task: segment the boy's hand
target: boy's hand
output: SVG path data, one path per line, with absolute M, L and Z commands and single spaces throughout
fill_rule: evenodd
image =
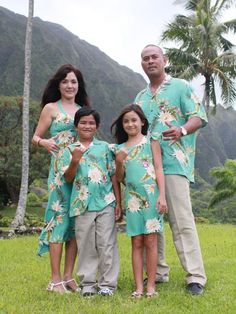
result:
M 77 163 L 79 163 L 80 160 L 87 149 L 86 148 L 81 146 L 76 146 L 78 147 L 75 147 L 73 151 L 68 147 L 69 150 L 71 154 L 72 158 L 72 162 Z
M 118 221 L 121 217 L 122 212 L 121 207 L 120 205 L 116 205 L 115 210 L 115 220 Z

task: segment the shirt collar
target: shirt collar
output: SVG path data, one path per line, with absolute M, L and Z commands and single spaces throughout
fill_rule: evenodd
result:
M 150 95 L 154 96 L 159 92 L 162 87 L 168 83 L 170 82 L 168 81 L 170 81 L 172 77 L 170 75 L 166 74 L 165 73 L 165 77 L 164 79 L 160 85 L 157 89 L 155 93 L 156 94 L 152 94 L 150 87 L 150 82 L 147 86 L 147 91 Z

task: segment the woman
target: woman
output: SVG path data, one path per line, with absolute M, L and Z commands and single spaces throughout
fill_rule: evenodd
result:
M 49 250 L 52 277 L 47 289 L 49 291 L 58 292 L 62 294 L 69 290 L 78 291 L 78 285 L 72 277 L 73 270 L 77 252 L 74 230 L 74 219 L 69 217 L 69 203 L 71 188 L 70 184 L 62 181 L 57 173 L 57 157 L 60 153 L 61 149 L 74 142 L 76 134 L 73 122 L 75 113 L 80 107 L 89 105 L 87 94 L 83 77 L 80 71 L 69 64 L 60 67 L 52 79 L 50 79 L 44 91 L 41 104 L 43 108 L 39 120 L 37 127 L 32 140 L 33 144 L 39 147 L 46 149 L 51 155 L 51 161 L 48 180 L 48 188 L 49 190 L 48 203 L 45 214 L 45 226 L 40 236 L 40 243 L 38 253 L 40 256 Z M 65 243 L 65 261 L 63 278 L 61 275 L 60 268 L 63 243 Z M 50 138 L 43 138 L 49 129 Z

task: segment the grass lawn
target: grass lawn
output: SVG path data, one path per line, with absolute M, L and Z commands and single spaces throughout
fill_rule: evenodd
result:
M 208 281 L 204 295 L 200 296 L 191 296 L 186 293 L 185 288 L 184 273 L 178 261 L 172 241 L 169 227 L 166 225 L 167 252 L 168 262 L 171 267 L 171 275 L 169 283 L 158 285 L 159 298 L 135 300 L 131 299 L 130 294 L 133 289 L 133 276 L 131 268 L 130 249 L 130 239 L 124 234 L 120 233 L 118 238 L 120 251 L 121 267 L 117 294 L 111 297 L 97 296 L 91 299 L 85 299 L 78 294 L 60 295 L 44 291 L 50 278 L 50 272 L 48 254 L 41 258 L 37 257 L 35 253 L 37 249 L 37 237 L 32 236 L 16 238 L 8 240 L 0 240 L 0 314 L 43 313 L 89 314 L 130 313 L 134 314 L 151 313 L 176 314 L 181 313 L 227 314 L 236 313 L 236 227 L 229 225 L 216 225 L 198 224 L 198 228 Z

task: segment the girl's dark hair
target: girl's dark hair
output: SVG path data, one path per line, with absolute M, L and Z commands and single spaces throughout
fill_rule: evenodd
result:
M 133 111 L 139 116 L 141 120 L 144 124 L 141 131 L 143 135 L 147 135 L 147 133 L 149 125 L 148 121 L 143 111 L 139 105 L 135 104 L 129 104 L 125 106 L 120 114 L 116 120 L 112 123 L 111 128 L 111 133 L 113 130 L 113 128 L 115 128 L 114 135 L 115 138 L 117 143 L 120 144 L 125 142 L 128 140 L 128 136 L 123 127 L 123 118 L 126 113 Z
M 74 125 L 76 128 L 79 122 L 82 117 L 92 115 L 94 117 L 96 124 L 97 127 L 99 127 L 100 123 L 100 116 L 98 112 L 90 107 L 86 106 L 81 108 L 75 113 L 74 120 Z
M 62 80 L 64 80 L 68 73 L 73 72 L 74 72 L 75 75 L 78 81 L 79 86 L 78 91 L 75 97 L 75 102 L 81 106 L 89 106 L 90 104 L 85 87 L 85 83 L 81 72 L 70 64 L 65 64 L 60 67 L 55 74 L 48 82 L 44 90 L 41 102 L 41 106 L 44 107 L 47 103 L 54 102 L 58 101 L 61 97 L 61 94 L 59 90 L 59 85 Z

